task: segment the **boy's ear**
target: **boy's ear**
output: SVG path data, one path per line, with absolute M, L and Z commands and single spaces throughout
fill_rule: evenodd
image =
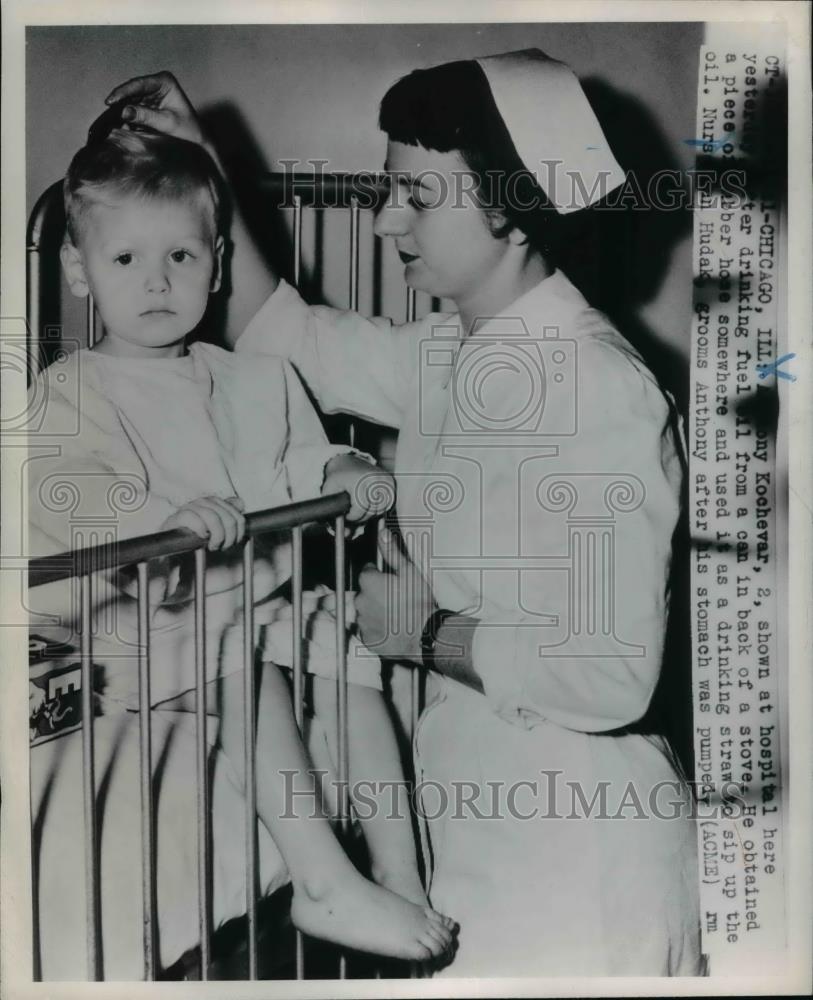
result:
M 214 265 L 210 288 L 210 293 L 215 293 L 220 289 L 222 280 L 222 272 L 224 245 L 224 239 L 222 235 L 217 237 L 214 252 Z
M 64 274 L 72 294 L 80 298 L 87 297 L 90 292 L 80 251 L 73 243 L 67 241 L 62 244 L 60 252 L 60 258 Z

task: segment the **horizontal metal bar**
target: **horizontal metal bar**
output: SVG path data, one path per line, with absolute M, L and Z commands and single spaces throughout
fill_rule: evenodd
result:
M 327 521 L 346 514 L 350 509 L 351 504 L 348 492 L 342 492 L 253 513 L 246 515 L 246 532 L 250 537 L 268 532 L 288 530 L 296 526 L 316 522 Z
M 354 173 L 344 173 L 319 171 L 309 172 L 297 172 L 286 171 L 265 173 L 257 183 L 261 190 L 269 194 L 277 207 L 294 208 L 295 196 L 300 197 L 302 207 L 319 209 L 340 208 L 350 208 L 354 198 L 362 209 L 374 209 L 389 190 L 389 174 L 379 171 L 362 171 Z
M 28 584 L 30 588 L 61 580 L 137 563 L 161 556 L 177 555 L 205 547 L 206 539 L 187 529 L 177 529 L 137 537 L 119 542 L 79 549 L 33 559 L 28 562 Z M 316 522 L 328 521 L 350 510 L 350 498 L 346 492 L 326 496 L 252 513 L 246 515 L 246 535 L 250 537 Z

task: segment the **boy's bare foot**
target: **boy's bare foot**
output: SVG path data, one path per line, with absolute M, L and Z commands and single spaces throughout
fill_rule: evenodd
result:
M 420 906 L 429 906 L 429 901 L 419 877 L 417 870 L 399 867 L 395 870 L 378 868 L 374 864 L 372 874 L 375 882 L 380 886 Z
M 368 881 L 352 868 L 338 876 L 309 878 L 295 886 L 291 915 L 296 927 L 307 934 L 358 950 L 414 961 L 425 961 L 439 956 L 451 948 L 456 930 L 455 922 L 426 906 L 413 903 L 380 886 Z

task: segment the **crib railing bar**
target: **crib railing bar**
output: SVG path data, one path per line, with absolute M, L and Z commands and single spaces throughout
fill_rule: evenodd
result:
M 26 249 L 30 252 L 39 252 L 41 246 L 43 229 L 47 213 L 52 204 L 62 205 L 63 182 L 61 179 L 51 184 L 40 196 L 34 205 L 29 216 L 26 235 Z
M 250 536 L 243 546 L 243 611 L 244 629 L 243 640 L 244 662 L 244 763 L 245 785 L 246 879 L 246 900 L 248 935 L 249 981 L 257 980 L 257 929 L 258 871 L 256 761 L 255 682 L 254 601 L 253 579 L 254 571 L 254 541 Z
M 349 832 L 349 757 L 347 685 L 346 624 L 345 588 L 346 584 L 345 549 L 345 518 L 340 514 L 335 521 L 334 557 L 335 573 L 337 684 L 338 718 L 337 749 L 337 764 L 339 788 L 338 803 L 340 827 L 343 835 Z M 339 979 L 345 979 L 347 975 L 346 956 L 342 953 L 339 959 Z
M 205 547 L 206 539 L 187 529 L 176 529 L 107 544 L 73 550 L 28 560 L 28 586 L 35 587 L 48 583 L 149 560 L 157 557 L 183 554 Z M 296 526 L 327 521 L 350 510 L 350 497 L 345 492 L 252 513 L 246 515 L 246 535 L 252 537 L 268 532 L 287 530 Z
M 295 721 L 301 733 L 304 723 L 304 700 L 302 650 L 303 622 L 303 554 L 302 550 L 303 534 L 301 526 L 296 526 L 291 531 L 292 551 L 292 632 L 293 698 Z M 295 934 L 295 978 L 302 981 L 305 977 L 305 945 L 303 933 L 297 928 Z
M 349 829 L 349 763 L 347 681 L 347 667 L 345 582 L 346 578 L 345 555 L 345 516 L 339 515 L 335 522 L 334 559 L 335 565 L 337 683 L 338 725 L 337 767 L 338 771 L 339 791 L 338 801 L 340 825 L 343 833 L 347 833 Z
M 292 627 L 293 697 L 295 720 L 298 728 L 302 733 L 304 722 L 303 654 L 303 533 L 302 526 L 296 526 L 291 531 L 292 549 Z M 305 979 L 305 937 L 298 927 L 295 931 L 295 979 L 300 981 Z
M 156 929 L 157 917 L 154 851 L 154 808 L 152 778 L 152 755 L 149 606 L 148 581 L 149 568 L 147 562 L 140 562 L 137 567 L 138 647 L 139 691 L 139 717 L 142 884 L 144 976 L 146 981 L 154 981 L 156 973 Z
M 195 605 L 196 754 L 197 770 L 197 833 L 198 867 L 198 913 L 201 957 L 201 980 L 208 980 L 210 961 L 210 884 L 209 880 L 210 860 L 208 766 L 206 683 L 205 575 L 206 569 L 206 548 L 198 548 L 195 552 L 195 575 L 194 579 Z
M 416 317 L 416 290 L 411 287 L 407 287 L 406 306 L 406 322 L 414 322 Z
M 286 530 L 298 526 L 303 526 L 311 522 L 323 522 L 347 513 L 350 508 L 350 497 L 346 492 L 342 492 L 248 514 L 246 518 L 246 533 L 255 536 L 265 532 Z
M 87 336 L 87 346 L 90 348 L 94 347 L 98 340 L 97 317 L 93 295 L 89 293 L 87 297 L 87 316 L 86 320 Z
M 411 731 L 414 738 L 419 717 L 422 711 L 426 677 L 423 669 L 419 667 L 413 670 L 411 680 Z M 421 532 L 417 537 L 420 550 L 418 557 L 421 565 L 429 565 L 431 558 L 429 536 Z
M 28 586 L 35 587 L 57 581 L 145 561 L 158 557 L 184 554 L 205 546 L 205 539 L 190 530 L 181 528 L 101 545 L 66 551 L 58 554 L 34 558 L 28 561 Z
M 28 361 L 29 378 L 33 378 L 39 370 L 43 361 L 41 354 L 41 291 L 39 267 L 40 263 L 39 256 L 41 250 L 43 230 L 49 209 L 54 204 L 62 205 L 62 192 L 63 184 L 61 180 L 52 184 L 40 195 L 29 216 L 26 235 L 27 281 L 27 313 L 29 348 Z
M 297 981 L 301 981 L 305 979 L 305 945 L 304 936 L 301 931 L 297 929 L 295 935 L 295 977 Z
M 293 266 L 294 284 L 298 288 L 300 284 L 302 249 L 302 196 L 298 194 L 293 197 L 294 218 L 293 219 Z
M 302 651 L 303 617 L 303 601 L 302 597 L 303 585 L 302 527 L 298 526 L 292 529 L 291 537 L 292 543 L 292 619 L 293 635 L 292 639 L 293 693 L 295 720 L 301 732 L 304 720 L 304 701 Z
M 421 688 L 422 676 L 420 667 L 416 667 L 412 670 L 411 679 L 411 706 L 410 710 L 411 724 L 411 737 L 414 737 L 421 710 Z
M 358 312 L 359 296 L 359 236 L 360 208 L 357 196 L 353 195 L 350 200 L 350 246 L 349 259 L 350 263 L 349 276 L 349 310 Z M 351 447 L 355 447 L 356 433 L 355 423 L 351 421 L 349 427 L 349 443 Z
M 81 678 L 83 800 L 85 839 L 85 878 L 87 973 L 89 981 L 98 981 L 101 977 L 101 934 L 96 803 L 94 739 L 94 703 L 91 626 L 91 576 L 84 576 L 81 581 L 80 596 L 81 637 L 80 642 Z
M 40 356 L 40 329 L 41 325 L 40 308 L 40 270 L 39 245 L 28 245 L 26 259 L 27 295 L 27 333 L 28 337 L 27 356 L 27 377 L 29 385 L 35 378 L 43 362 Z
M 411 681 L 410 716 L 410 735 L 414 736 L 421 709 L 421 671 L 417 667 L 412 670 Z M 414 322 L 416 315 L 416 292 L 415 288 L 407 287 L 406 322 Z
M 359 293 L 359 233 L 360 211 L 359 202 L 357 196 L 352 196 L 350 208 L 350 303 L 349 307 L 351 311 L 358 311 Z

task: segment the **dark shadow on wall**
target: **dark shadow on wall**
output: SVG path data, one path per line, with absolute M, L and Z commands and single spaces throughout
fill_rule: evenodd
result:
M 581 82 L 604 130 L 608 143 L 627 178 L 624 186 L 590 209 L 564 217 L 564 223 L 572 232 L 572 238 L 566 238 L 562 267 L 591 303 L 606 313 L 645 359 L 663 386 L 673 393 L 682 412 L 686 408 L 688 371 L 686 358 L 640 318 L 640 309 L 656 297 L 667 275 L 676 244 L 692 230 L 692 216 L 687 202 L 688 180 L 656 120 L 646 105 L 600 80 L 590 77 Z M 685 324 L 688 341 L 691 301 L 687 294 Z
M 263 255 L 288 279 L 291 271 L 285 265 L 285 261 L 290 259 L 290 253 L 280 253 L 281 247 L 290 248 L 290 241 L 281 214 L 273 210 L 258 193 L 256 178 L 269 171 L 269 166 L 262 151 L 254 139 L 241 112 L 230 102 L 222 102 L 204 108 L 199 112 L 202 126 L 216 149 L 228 177 L 231 192 L 250 230 L 252 236 Z M 232 266 L 231 255 L 227 246 L 220 293 L 211 299 L 204 326 L 199 330 L 197 338 L 224 345 L 226 305 L 232 289 Z M 227 225 L 231 221 L 227 213 Z
M 714 196 L 730 195 L 730 174 L 727 182 L 724 171 L 738 171 L 742 190 L 735 202 L 746 212 L 761 211 L 761 204 L 778 205 L 786 198 L 787 186 L 787 95 L 785 78 L 777 77 L 766 101 L 760 104 L 759 115 L 733 144 L 733 153 L 722 159 L 708 156 L 697 157 L 697 170 L 709 176 Z M 683 515 L 679 531 L 672 585 L 678 603 L 672 607 L 664 660 L 664 672 L 647 718 L 654 721 L 664 720 L 673 743 L 690 776 L 693 757 L 690 666 L 693 647 L 690 638 L 691 595 L 689 590 L 692 553 L 700 546 L 709 549 L 719 545 L 719 539 L 692 537 L 687 512 L 688 496 L 684 496 Z M 775 376 L 766 385 L 758 380 L 748 393 L 735 392 L 731 387 L 726 391 L 731 423 L 736 416 L 738 433 L 744 439 L 740 447 L 749 453 L 758 441 L 767 439 L 775 444 L 777 438 L 780 400 Z M 771 358 L 761 358 L 753 346 L 755 324 L 759 324 L 759 307 L 753 303 L 755 277 L 753 267 L 725 281 L 718 276 L 695 283 L 701 294 L 713 302 L 725 302 L 724 294 L 746 310 L 744 324 L 750 328 L 748 361 L 754 366 Z M 787 490 L 784 482 L 777 490 L 777 505 L 787 508 Z M 742 554 L 742 559 L 753 558 L 753 553 L 748 548 Z M 685 668 L 681 671 L 681 662 L 685 657 Z M 739 549 L 736 562 L 742 561 Z
M 253 238 L 263 255 L 280 275 L 293 284 L 294 277 L 293 242 L 283 213 L 271 195 L 259 182 L 271 169 L 266 156 L 255 140 L 242 113 L 232 103 L 224 102 L 208 106 L 201 114 L 204 131 L 210 136 L 228 176 L 232 192 Z M 227 261 L 221 293 L 212 302 L 207 318 L 207 328 L 200 338 L 223 343 L 225 305 L 232 287 L 230 266 Z M 318 301 L 321 289 L 318 273 L 302 269 L 298 289 L 309 302 Z M 319 261 L 324 251 L 324 230 L 322 213 L 315 213 L 314 258 Z
M 204 131 L 210 136 L 226 171 L 234 198 L 260 252 L 272 265 L 277 273 L 294 284 L 294 249 L 292 237 L 277 199 L 261 182 L 270 169 L 268 159 L 256 142 L 242 113 L 232 103 L 224 102 L 206 107 L 201 114 Z M 232 284 L 230 263 L 227 259 L 221 292 L 211 300 L 204 325 L 198 332 L 198 338 L 220 344 L 224 344 L 225 311 Z M 306 301 L 314 303 L 322 300 L 321 276 L 318 267 L 309 270 L 302 266 L 297 289 Z M 328 437 L 334 441 L 346 441 L 348 437 L 348 418 L 342 415 L 330 416 L 320 415 Z M 316 211 L 314 220 L 314 261 L 322 261 L 325 250 L 324 239 L 324 212 Z M 303 164 L 300 171 L 307 174 L 311 168 Z
M 688 179 L 652 113 L 641 102 L 592 77 L 581 82 L 603 128 L 609 144 L 627 179 L 623 187 L 590 209 L 564 217 L 565 236 L 560 264 L 591 304 L 605 312 L 630 343 L 640 352 L 662 386 L 674 396 L 679 411 L 685 415 L 688 401 L 688 359 L 641 318 L 641 308 L 656 297 L 670 269 L 675 246 L 693 230 Z M 694 767 L 692 707 L 692 657 L 689 580 L 691 544 L 684 483 L 681 515 L 674 534 L 669 610 L 661 676 L 646 716 L 632 728 L 637 732 L 666 736 L 685 774 L 691 778 Z M 687 343 L 690 335 L 691 296 L 687 290 L 684 316 Z M 681 433 L 674 418 L 674 433 Z

